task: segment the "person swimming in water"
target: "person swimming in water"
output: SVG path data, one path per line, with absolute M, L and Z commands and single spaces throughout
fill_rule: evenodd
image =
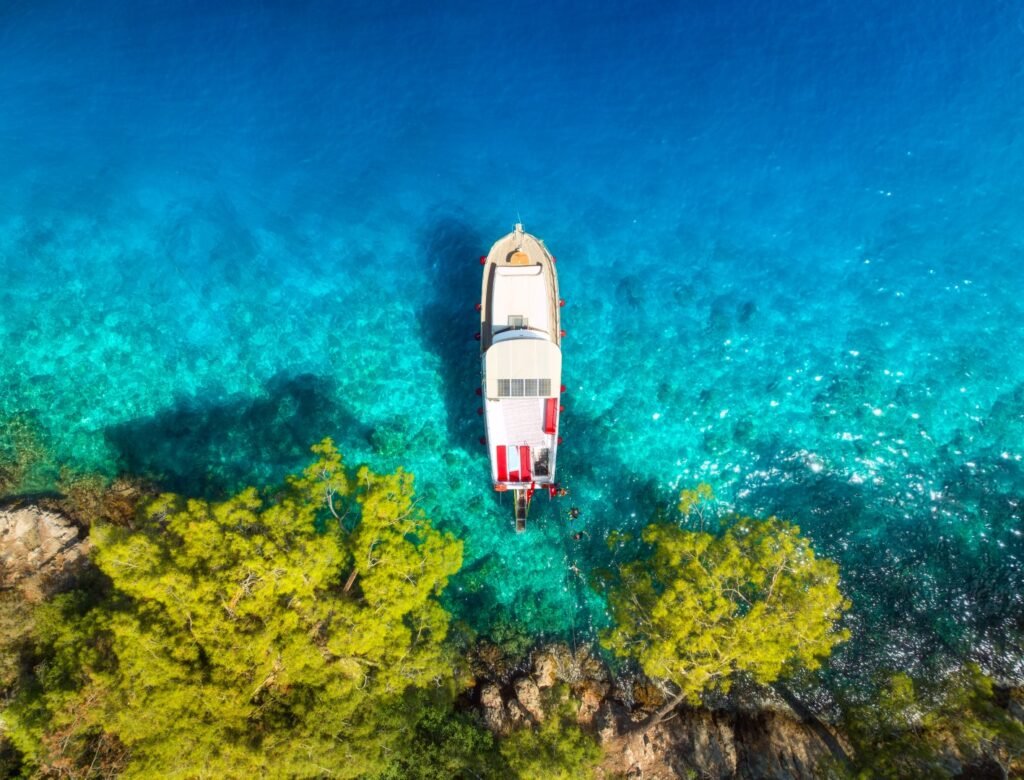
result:
M 571 520 L 579 519 L 581 513 L 578 507 L 574 506 L 569 509 L 568 513 Z

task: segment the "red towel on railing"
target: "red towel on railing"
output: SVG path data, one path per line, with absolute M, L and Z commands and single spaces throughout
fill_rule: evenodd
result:
M 501 482 L 508 481 L 507 448 L 503 444 L 496 447 L 497 455 L 497 461 L 498 481 Z
M 558 398 L 548 398 L 545 403 L 544 432 L 550 434 L 555 434 L 557 427 L 558 403 Z

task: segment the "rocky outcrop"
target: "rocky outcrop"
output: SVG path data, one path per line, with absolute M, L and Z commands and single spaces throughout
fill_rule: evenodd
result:
M 500 735 L 544 719 L 545 693 L 556 685 L 568 686 L 578 707 L 577 722 L 598 735 L 606 756 L 598 775 L 653 780 L 696 777 L 744 780 L 809 780 L 820 777 L 822 762 L 833 759 L 837 736 L 819 722 L 805 722 L 778 693 L 762 687 L 740 686 L 728 697 L 722 697 L 710 707 L 682 707 L 659 724 L 645 731 L 638 730 L 641 721 L 664 702 L 647 680 L 613 681 L 603 663 L 584 647 L 575 652 L 563 645 L 553 645 L 535 652 L 529 665 L 510 680 L 480 682 L 475 700 L 487 726 Z
M 510 720 L 505 701 L 498 686 L 492 683 L 486 683 L 479 690 L 479 704 L 484 723 L 488 729 L 496 734 L 503 734 L 507 732 L 510 724 Z
M 39 601 L 51 594 L 69 586 L 87 565 L 88 541 L 80 537 L 79 529 L 62 514 L 32 506 L 26 506 L 0 510 L 0 589 L 18 589 L 27 601 Z
M 522 677 L 515 681 L 514 688 L 516 699 L 535 721 L 539 722 L 544 719 L 544 709 L 539 684 L 529 677 Z
M 683 777 L 796 780 L 820 778 L 820 764 L 832 757 L 829 748 L 812 729 L 797 719 L 778 712 L 766 711 L 752 715 L 745 712 L 682 707 L 674 716 L 644 733 L 635 731 L 629 713 L 618 702 L 606 702 L 607 721 L 600 734 L 606 757 L 603 767 L 608 774 L 653 780 L 666 780 Z

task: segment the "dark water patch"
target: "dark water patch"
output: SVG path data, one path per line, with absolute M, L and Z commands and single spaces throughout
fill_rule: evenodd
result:
M 152 479 L 164 488 L 191 496 L 213 499 L 224 498 L 246 485 L 270 484 L 309 461 L 309 446 L 330 435 L 344 452 L 347 446 L 364 445 L 370 434 L 337 398 L 332 382 L 309 374 L 293 376 L 279 375 L 268 382 L 261 397 L 243 397 L 226 401 L 184 398 L 156 415 L 109 427 L 104 435 L 117 454 L 117 466 L 125 472 Z
M 631 532 L 636 538 L 645 525 L 669 513 L 674 503 L 674 493 L 650 475 L 650 465 L 641 461 L 629 462 L 614 454 L 613 444 L 620 432 L 606 419 L 575 413 L 567 417 L 566 437 L 559 454 L 559 482 L 569 489 L 569 494 L 560 500 L 561 535 L 565 543 L 568 565 L 576 564 L 583 576 L 595 571 L 608 570 L 627 560 L 637 549 L 636 544 L 608 546 L 607 539 L 612 532 Z M 581 510 L 575 519 L 569 513 L 574 506 Z
M 525 589 L 517 593 L 515 600 L 509 602 L 501 596 L 500 587 L 507 562 L 498 554 L 489 554 L 465 566 L 452 581 L 444 596 L 448 606 L 479 634 L 498 644 L 523 641 L 530 645 L 538 635 L 550 638 L 563 638 L 572 623 L 572 616 L 566 614 L 564 602 L 552 588 Z
M 257 273 L 257 265 L 261 264 L 260 248 L 245 220 L 232 200 L 224 193 L 215 193 L 207 197 L 182 200 L 174 204 L 162 222 L 159 245 L 164 253 L 164 261 L 179 274 L 193 292 L 202 291 L 209 295 L 216 286 L 239 287 L 241 281 Z
M 757 311 L 757 304 L 753 301 L 747 301 L 739 305 L 738 310 L 738 320 L 740 324 L 746 324 L 753 318 Z
M 819 554 L 835 559 L 840 565 L 843 589 L 854 605 L 846 621 L 854 637 L 836 653 L 831 666 L 835 674 L 866 684 L 873 670 L 892 667 L 927 674 L 972 658 L 1003 678 L 1020 679 L 1024 655 L 1024 541 L 1019 530 L 1024 514 L 1019 497 L 1024 493 L 1024 473 L 1018 464 L 1004 459 L 976 457 L 970 467 L 948 463 L 935 489 L 912 487 L 930 471 L 911 468 L 900 484 L 855 483 L 836 475 L 792 468 L 763 485 L 753 485 L 740 504 L 742 511 L 761 516 L 773 514 L 796 522 L 813 540 Z M 792 465 L 772 456 L 761 465 L 781 470 Z M 785 450 L 773 442 L 763 452 Z
M 623 278 L 616 284 L 615 293 L 616 302 L 619 307 L 623 307 L 633 310 L 639 309 L 647 297 L 645 293 L 643 280 L 638 275 L 631 275 Z
M 1001 394 L 994 402 L 986 421 L 986 426 L 992 435 L 1000 437 L 1004 442 L 1015 442 L 1019 448 L 1024 442 L 1024 384 L 1018 384 L 1013 389 Z
M 479 328 L 479 318 L 474 305 L 480 301 L 481 273 L 477 258 L 486 253 L 497 236 L 486 238 L 460 213 L 438 212 L 431 215 L 421 229 L 417 245 L 419 257 L 412 260 L 418 272 L 427 278 L 431 292 L 429 301 L 420 309 L 419 318 L 423 331 L 424 349 L 440 357 L 443 383 L 444 403 L 450 444 L 470 449 L 484 430 L 474 410 L 480 405 L 474 391 L 480 384 L 479 346 L 473 338 Z

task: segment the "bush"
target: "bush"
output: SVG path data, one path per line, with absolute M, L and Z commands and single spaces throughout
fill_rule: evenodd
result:
M 515 776 L 524 780 L 577 780 L 592 776 L 602 756 L 602 751 L 595 738 L 581 729 L 576 720 L 578 706 L 563 688 L 555 688 L 549 695 L 545 705 L 546 716 L 540 724 L 515 731 L 500 741 L 500 752 Z

